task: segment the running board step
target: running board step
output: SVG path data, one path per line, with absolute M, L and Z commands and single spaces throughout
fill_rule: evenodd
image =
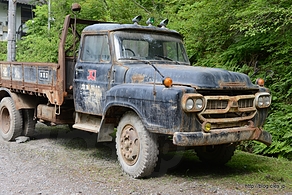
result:
M 92 132 L 94 133 L 98 133 L 100 128 L 100 127 L 99 125 L 83 124 L 75 124 L 74 123 L 73 128 L 82 130 Z
M 99 132 L 101 123 L 101 117 L 98 116 L 81 113 L 76 112 L 75 124 L 73 125 L 73 129 L 74 128 L 86 131 L 97 133 Z

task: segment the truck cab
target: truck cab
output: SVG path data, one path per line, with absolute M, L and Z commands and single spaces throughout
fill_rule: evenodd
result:
M 124 170 L 133 177 L 142 177 L 148 175 L 153 169 L 154 165 L 142 165 L 135 169 L 136 165 L 145 162 L 155 164 L 158 152 L 158 140 L 165 140 L 170 139 L 175 146 L 194 147 L 201 160 L 211 163 L 226 163 L 231 157 L 236 146 L 240 141 L 249 140 L 257 140 L 267 144 L 271 143 L 271 135 L 262 129 L 271 101 L 269 90 L 261 86 L 253 84 L 247 75 L 214 68 L 199 67 L 191 66 L 180 34 L 165 27 L 145 26 L 136 24 L 97 24 L 86 27 L 82 33 L 78 59 L 76 64 L 73 85 L 74 93 L 74 103 L 76 114 L 76 120 L 73 127 L 91 131 L 99 125 L 99 141 L 110 141 L 114 127 L 117 127 L 116 141 L 118 158 Z M 91 128 L 88 122 L 89 116 L 100 117 L 100 124 L 93 120 Z M 152 167 L 151 171 L 140 171 L 141 167 Z M 150 158 L 144 155 L 151 153 Z M 150 147 L 143 152 L 146 146 Z
M 124 85 L 122 84 L 133 84 L 137 85 L 144 84 L 148 84 L 151 86 L 162 85 L 163 76 L 157 67 L 175 68 L 176 65 L 190 65 L 182 42 L 181 36 L 176 32 L 165 29 L 159 29 L 155 27 L 144 27 L 139 25 L 113 24 L 97 24 L 87 27 L 83 30 L 77 63 L 75 64 L 74 93 L 75 107 L 76 111 L 96 115 L 102 115 L 106 104 L 107 96 L 111 91 Z M 133 93 L 133 98 L 137 95 Z M 149 95 L 153 96 L 153 92 Z M 136 93 L 139 94 L 138 90 Z

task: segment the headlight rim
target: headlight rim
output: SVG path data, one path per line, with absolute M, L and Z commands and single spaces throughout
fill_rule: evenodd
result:
M 184 94 L 182 98 L 182 107 L 185 112 L 199 112 L 203 110 L 205 106 L 205 101 L 204 97 L 200 94 Z M 191 109 L 188 109 L 187 104 L 188 106 L 187 101 L 190 101 L 188 100 L 192 100 L 193 104 Z M 202 103 L 201 102 L 201 106 L 199 109 L 196 105 L 196 103 L 199 99 Z
M 266 92 L 260 92 L 262 93 L 257 93 L 255 99 L 255 106 L 258 108 L 266 108 L 270 107 L 271 103 L 271 98 L 272 100 L 271 94 Z

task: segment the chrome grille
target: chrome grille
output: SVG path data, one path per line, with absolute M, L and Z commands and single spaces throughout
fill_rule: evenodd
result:
M 249 98 L 251 99 L 240 99 L 238 102 L 238 107 L 241 108 L 247 108 L 255 106 L 254 105 L 254 98 Z
M 216 109 L 226 109 L 228 105 L 228 101 L 226 100 L 209 100 L 207 103 L 206 109 L 213 109 L 211 110 Z
M 237 96 L 205 96 L 205 100 L 206 106 L 204 110 L 200 113 L 198 115 L 202 123 L 207 122 L 211 123 L 212 125 L 218 127 L 216 128 L 233 127 L 238 126 L 244 123 L 245 124 L 254 117 L 256 113 L 256 109 L 254 105 L 254 101 L 255 95 L 239 95 Z

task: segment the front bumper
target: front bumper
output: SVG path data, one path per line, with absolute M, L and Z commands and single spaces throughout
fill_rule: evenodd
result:
M 175 132 L 173 136 L 173 142 L 175 145 L 182 146 L 196 146 L 215 145 L 231 143 L 233 143 L 241 141 L 252 140 L 256 140 L 263 143 L 269 146 L 272 142 L 272 136 L 268 132 L 263 130 L 259 128 L 251 127 L 238 127 L 240 128 L 225 129 L 221 129 L 213 130 L 209 133 L 201 132 Z

